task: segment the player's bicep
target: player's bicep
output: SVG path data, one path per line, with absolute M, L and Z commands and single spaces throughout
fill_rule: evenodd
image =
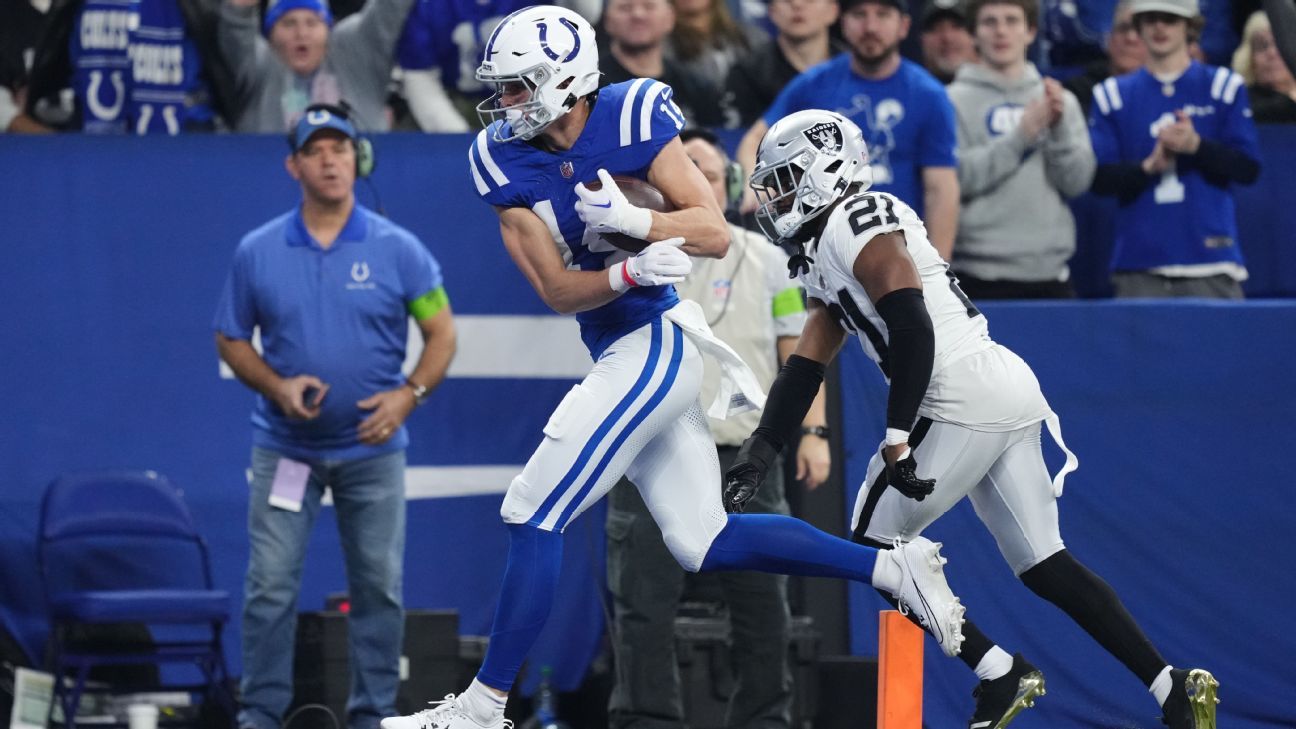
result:
M 710 185 L 700 170 L 687 155 L 680 140 L 676 137 L 666 144 L 655 157 L 647 173 L 647 181 L 662 192 L 663 196 L 678 210 L 698 207 L 707 208 L 723 218 L 723 212 L 716 201 Z
M 495 207 L 500 221 L 501 237 L 511 258 L 536 291 L 544 298 L 547 285 L 565 270 L 563 261 L 557 250 L 547 226 L 535 213 L 528 209 L 519 207 Z
M 906 288 L 922 289 L 921 278 L 907 249 L 905 235 L 901 230 L 874 235 L 860 250 L 852 265 L 852 272 L 874 303 L 893 291 Z
M 811 298 L 807 300 L 809 312 L 806 323 L 796 347 L 795 354 L 825 364 L 829 363 L 839 352 L 846 338 L 846 332 L 832 315 L 827 306 L 819 299 Z

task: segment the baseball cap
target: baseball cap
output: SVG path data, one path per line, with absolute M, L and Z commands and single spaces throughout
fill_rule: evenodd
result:
M 313 11 L 320 15 L 326 25 L 331 26 L 333 21 L 331 12 L 325 0 L 273 0 L 266 10 L 263 22 L 263 34 L 268 36 L 275 23 L 288 11 L 296 9 L 304 9 Z
M 905 0 L 839 0 L 841 12 L 844 12 L 858 5 L 868 2 L 891 6 L 906 14 L 908 13 L 908 8 Z
M 1190 19 L 1198 16 L 1200 12 L 1198 0 L 1134 0 L 1129 7 L 1132 15 L 1149 12 L 1160 12 Z
M 294 151 L 301 149 L 317 132 L 327 129 L 337 130 L 352 140 L 356 140 L 358 136 L 354 127 L 347 119 L 331 110 L 316 107 L 308 110 L 297 123 L 292 138 Z
M 960 0 L 927 0 L 921 18 L 921 29 L 928 30 L 938 20 L 948 17 L 961 24 L 966 24 L 967 20 L 965 3 Z

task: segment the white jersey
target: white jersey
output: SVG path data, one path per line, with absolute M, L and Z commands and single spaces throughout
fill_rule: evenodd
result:
M 920 275 L 925 303 L 934 329 L 935 347 L 932 378 L 919 410 L 919 415 L 986 431 L 1012 430 L 1043 419 L 1051 413 L 1031 369 L 1018 356 L 990 339 L 986 318 L 958 287 L 949 267 L 928 240 L 924 223 L 909 206 L 891 194 L 869 190 L 846 199 L 831 212 L 820 235 L 807 252 L 813 260 L 809 272 L 800 276 L 809 296 L 821 300 L 845 330 L 855 334 L 867 355 L 877 364 L 890 382 L 889 331 L 852 269 L 863 247 L 877 236 L 898 230 L 904 234 L 907 249 Z

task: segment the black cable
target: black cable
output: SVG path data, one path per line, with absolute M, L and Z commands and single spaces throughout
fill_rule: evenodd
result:
M 309 703 L 298 707 L 287 716 L 281 725 L 281 729 L 288 729 L 292 721 L 300 715 L 310 710 L 317 710 L 325 712 L 329 717 L 332 723 L 334 729 L 342 729 L 336 716 L 329 707 L 323 704 L 315 703 Z

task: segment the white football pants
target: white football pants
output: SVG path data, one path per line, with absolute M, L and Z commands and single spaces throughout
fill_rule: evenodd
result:
M 704 363 L 697 347 L 677 325 L 659 319 L 621 338 L 605 351 L 586 378 L 566 395 L 544 427 L 544 439 L 509 488 L 500 511 L 505 523 L 527 523 L 542 529 L 562 531 L 571 521 L 603 497 L 624 474 L 637 485 L 673 556 L 688 571 L 698 571 L 713 540 L 725 526 L 716 449 L 698 399 Z

